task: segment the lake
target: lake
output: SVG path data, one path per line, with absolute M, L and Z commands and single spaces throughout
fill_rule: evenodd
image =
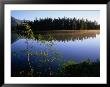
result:
M 39 34 L 37 34 L 39 38 L 35 39 L 28 39 L 24 37 L 19 37 L 19 35 L 12 33 L 13 38 L 12 36 L 11 51 L 11 56 L 12 72 L 12 76 L 19 73 L 16 72 L 22 73 L 24 72 L 25 74 L 25 71 L 31 69 L 32 71 L 37 70 L 37 73 L 41 73 L 41 71 L 44 73 L 43 76 L 48 76 L 47 73 L 51 68 L 51 71 L 56 72 L 59 70 L 62 64 L 63 63 L 69 61 L 74 61 L 75 63 L 79 63 L 87 60 L 94 61 L 100 60 L 100 30 L 73 30 L 68 31 L 50 31 L 36 32 Z

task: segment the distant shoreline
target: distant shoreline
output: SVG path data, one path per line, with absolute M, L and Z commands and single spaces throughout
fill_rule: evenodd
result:
M 99 28 L 98 30 L 51 30 L 39 31 L 34 31 L 32 32 L 39 33 L 48 33 L 46 32 L 53 33 L 66 33 L 79 32 L 83 32 L 81 31 L 85 32 L 83 31 L 87 32 L 85 31 L 90 32 L 97 32 L 95 31 L 100 32 Z
M 93 29 L 84 29 L 86 30 L 50 30 L 40 31 L 38 32 L 42 32 L 53 31 L 57 31 L 55 32 L 60 31 L 92 31 Z M 101 30 L 99 29 L 95 29 L 93 30 Z
M 33 33 L 46 33 L 44 34 L 49 33 L 79 33 L 83 32 L 81 33 L 86 32 L 96 32 L 100 33 L 100 30 L 98 29 L 96 30 L 51 30 L 39 31 L 33 31 Z M 11 31 L 13 33 L 17 31 Z

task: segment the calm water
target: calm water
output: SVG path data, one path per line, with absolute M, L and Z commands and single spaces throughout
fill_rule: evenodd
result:
M 78 63 L 82 62 L 80 61 L 86 61 L 84 60 L 90 59 L 91 61 L 100 60 L 100 35 L 96 33 L 92 34 L 87 34 L 87 33 L 82 35 L 79 34 L 75 35 L 68 33 L 70 34 L 65 33 L 67 34 L 60 35 L 56 35 L 56 39 L 49 42 L 50 41 L 42 41 L 30 39 L 23 38 L 19 38 L 14 41 L 11 45 L 11 49 L 12 55 L 11 57 L 12 61 L 12 67 L 13 71 L 21 71 L 25 69 L 28 69 L 29 67 L 28 60 L 28 56 L 30 60 L 29 60 L 31 67 L 31 68 L 35 69 L 42 68 L 46 73 L 46 68 L 50 67 L 50 65 L 53 70 L 56 70 L 59 65 L 60 65 L 62 61 L 65 62 L 70 60 L 70 61 L 72 60 Z M 47 63 L 44 63 L 45 62 Z

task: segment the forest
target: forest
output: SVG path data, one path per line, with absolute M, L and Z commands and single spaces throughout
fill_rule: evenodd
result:
M 13 31 L 14 30 L 22 30 L 23 27 L 23 23 L 26 23 L 31 27 L 32 31 L 38 31 L 53 30 L 99 30 L 100 29 L 100 25 L 95 21 L 91 21 L 87 19 L 82 19 L 84 18 L 80 19 L 76 19 L 75 17 L 73 18 L 63 17 L 65 18 L 60 18 L 60 17 L 52 19 L 53 18 L 50 18 L 46 17 L 48 18 L 43 18 L 37 19 L 37 17 L 34 21 L 30 21 L 24 20 L 22 23 L 22 24 L 17 24 L 17 26 L 13 26 L 11 27 Z

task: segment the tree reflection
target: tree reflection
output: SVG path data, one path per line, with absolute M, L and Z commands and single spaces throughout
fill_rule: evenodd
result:
M 62 60 L 62 54 L 59 52 L 54 48 L 52 47 L 56 44 L 53 42 L 57 41 L 62 42 L 67 42 L 71 40 L 73 41 L 78 40 L 82 40 L 90 38 L 95 38 L 97 33 L 98 35 L 100 32 L 98 30 L 94 32 L 94 31 L 91 30 L 87 31 L 86 30 L 80 31 L 66 32 L 68 33 L 62 32 L 64 33 L 59 32 L 61 33 L 56 32 L 55 34 L 55 32 L 53 33 L 51 32 L 39 33 L 35 35 L 27 24 L 25 25 L 24 26 L 26 30 L 22 31 L 22 33 L 20 32 L 16 32 L 20 35 L 18 36 L 23 36 L 26 40 L 25 44 L 26 48 L 22 50 L 20 51 L 22 51 L 24 55 L 26 55 L 29 68 L 29 70 L 19 70 L 19 74 L 16 75 L 19 76 L 58 76 L 58 72 L 63 72 L 61 71 L 60 71 L 62 67 L 64 62 L 66 61 Z M 36 46 L 32 43 L 30 43 L 30 40 L 37 41 L 42 46 L 44 46 L 45 50 L 35 51 L 33 53 L 34 48 L 36 47 L 38 46 Z M 16 52 L 12 52 L 14 56 L 18 56 L 19 57 Z M 32 60 L 34 58 L 36 59 L 33 62 Z M 36 65 L 33 63 L 34 62 L 36 62 Z M 70 65 L 70 62 L 69 63 Z
M 61 33 L 56 32 L 52 33 L 54 32 L 48 32 L 51 33 L 52 37 L 53 37 L 52 40 L 57 41 L 61 42 L 59 41 L 63 42 L 67 42 L 71 40 L 73 41 L 78 40 L 82 40 L 91 38 L 95 38 L 97 34 L 98 36 L 100 33 L 100 31 L 98 30 L 94 31 L 96 30 L 87 30 L 89 31 L 85 30 L 81 31 L 76 30 L 75 32 L 75 29 L 72 33 L 72 31 L 68 33 L 64 33 L 60 32 Z M 43 34 L 42 32 L 41 34 L 44 38 L 44 39 L 48 41 L 49 35 L 48 33 Z

